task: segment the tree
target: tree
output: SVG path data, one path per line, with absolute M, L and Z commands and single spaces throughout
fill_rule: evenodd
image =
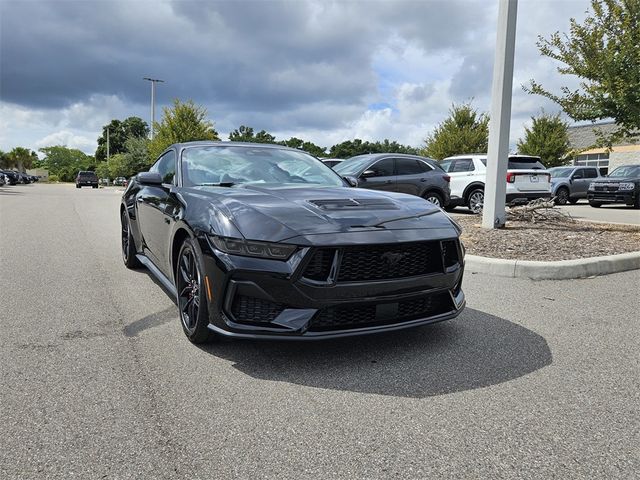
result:
M 269 143 L 270 144 L 276 143 L 276 137 L 270 134 L 264 130 L 259 131 L 257 134 L 254 134 L 254 130 L 252 127 L 248 127 L 242 124 L 240 127 L 229 134 L 229 140 L 237 142 Z
M 360 138 L 343 142 L 339 144 L 333 145 L 330 149 L 329 156 L 336 158 L 347 158 L 358 155 L 373 153 L 397 153 L 418 154 L 417 149 L 397 143 L 396 141 L 391 142 L 387 139 L 381 142 L 379 141 L 375 142 L 363 141 Z
M 518 152 L 523 154 L 540 156 L 544 164 L 548 167 L 560 166 L 568 162 L 566 156 L 570 149 L 567 130 L 568 124 L 560 119 L 560 114 L 552 115 L 543 113 L 538 117 L 531 117 L 532 121 L 531 128 L 525 126 L 525 137 L 517 142 Z
M 130 177 L 142 171 L 146 171 L 152 163 L 149 158 L 148 147 L 149 142 L 146 138 L 134 137 L 130 137 L 125 143 L 125 151 L 123 155 L 123 162 L 125 166 L 125 172 L 122 176 Z
M 429 157 L 440 160 L 446 157 L 463 153 L 483 153 L 487 151 L 488 145 L 488 129 L 489 117 L 484 113 L 480 114 L 468 103 L 459 105 L 453 104 L 449 112 L 450 116 L 437 126 L 432 133 L 426 137 L 423 154 Z
M 561 36 L 558 31 L 546 39 L 540 36 L 537 43 L 540 53 L 563 64 L 556 69 L 561 75 L 576 75 L 580 80 L 580 88 L 572 90 L 565 86 L 561 88 L 561 94 L 557 95 L 547 90 L 533 80 L 524 89 L 530 93 L 544 96 L 556 102 L 574 121 L 614 119 L 618 127 L 612 134 L 600 138 L 598 144 L 609 146 L 622 138 L 637 139 L 640 135 L 640 0 L 591 0 L 592 12 L 581 25 L 574 19 L 570 19 L 570 33 Z
M 241 142 L 251 142 L 255 141 L 254 129 L 252 127 L 248 127 L 242 124 L 239 128 L 230 133 L 228 137 L 230 141 Z
M 23 172 L 27 169 L 31 168 L 38 163 L 38 158 L 37 153 L 26 148 L 22 147 L 15 147 L 9 153 L 0 152 L 0 167 L 5 168 L 15 168 Z
M 95 155 L 96 161 L 102 161 L 106 160 L 107 155 L 107 128 L 109 131 L 109 151 L 110 155 L 124 152 L 126 140 L 132 137 L 137 138 L 146 138 L 149 132 L 148 124 L 139 117 L 129 117 L 122 121 L 114 119 L 107 125 L 102 128 L 102 135 L 97 139 L 98 145 Z
M 64 146 L 52 146 L 39 149 L 45 155 L 44 159 L 40 162 L 40 167 L 48 169 L 50 175 L 55 175 L 62 181 L 73 181 L 80 170 L 91 170 L 96 160 L 77 149 L 70 149 Z
M 149 144 L 149 156 L 151 160 L 155 160 L 168 146 L 174 143 L 202 140 L 219 140 L 218 134 L 214 128 L 213 123 L 207 119 L 207 111 L 204 107 L 197 105 L 191 100 L 185 102 L 175 99 L 171 108 L 167 107 L 163 108 L 163 118 L 161 122 L 154 125 L 154 129 L 156 133 L 154 138 Z

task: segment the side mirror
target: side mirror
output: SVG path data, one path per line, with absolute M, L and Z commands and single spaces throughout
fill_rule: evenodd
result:
M 366 178 L 375 176 L 376 175 L 376 171 L 372 169 L 368 169 L 370 170 L 365 170 L 361 175 L 362 178 Z
M 354 187 L 354 188 L 358 186 L 358 179 L 352 176 L 343 176 L 344 180 L 348 183 L 350 187 Z
M 139 172 L 136 177 L 137 181 L 142 185 L 160 185 L 163 183 L 162 178 L 160 174 L 156 172 Z

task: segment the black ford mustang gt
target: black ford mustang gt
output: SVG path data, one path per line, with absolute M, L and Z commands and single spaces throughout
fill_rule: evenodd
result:
M 356 180 L 342 178 L 318 160 L 301 151 L 275 145 L 222 142 L 195 142 L 171 145 L 148 171 L 139 174 L 130 182 L 122 198 L 121 211 L 123 261 L 128 268 L 146 266 L 176 298 L 184 332 L 193 343 L 206 341 L 214 334 L 245 338 L 282 338 L 315 339 L 379 332 L 431 323 L 456 317 L 466 305 L 461 285 L 465 252 L 459 240 L 460 228 L 446 213 L 421 198 L 397 193 L 352 188 Z

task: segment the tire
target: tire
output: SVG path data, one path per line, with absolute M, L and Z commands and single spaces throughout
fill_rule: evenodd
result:
M 637 195 L 635 200 L 633 206 L 635 209 L 640 209 L 640 191 Z
M 560 205 L 566 205 L 569 200 L 569 190 L 566 188 L 562 187 L 557 190 L 555 197 L 555 204 Z
M 578 204 L 577 203 L 579 199 L 577 198 L 569 198 L 568 202 L 572 205 Z
M 467 196 L 467 200 L 466 204 L 470 211 L 475 214 L 482 212 L 484 200 L 484 190 L 479 188 L 471 191 Z
M 595 208 L 599 208 L 603 205 L 602 204 L 601 202 L 589 201 L 590 206 Z
M 97 189 L 98 188 L 97 184 L 96 186 L 92 186 L 92 188 Z
M 80 189 L 82 187 L 80 185 L 76 185 L 76 188 Z
M 430 191 L 425 194 L 424 194 L 423 198 L 429 202 L 434 204 L 438 206 L 439 207 L 443 207 L 443 201 L 442 197 L 439 193 L 432 191 Z
M 177 297 L 177 303 L 183 332 L 192 343 L 197 344 L 208 342 L 213 338 L 213 334 L 208 328 L 209 321 L 206 294 L 204 286 L 204 263 L 198 246 L 188 237 L 181 246 L 175 267 L 175 282 Z
M 130 230 L 130 220 L 125 210 L 123 210 L 121 214 L 121 248 L 123 260 L 126 267 L 130 269 L 136 269 L 142 266 L 136 255 L 135 243 Z

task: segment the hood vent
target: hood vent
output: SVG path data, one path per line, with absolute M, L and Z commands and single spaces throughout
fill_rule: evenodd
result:
M 388 199 L 382 198 L 365 198 L 363 199 L 332 199 L 310 200 L 308 202 L 323 210 L 367 210 L 371 209 L 380 210 L 395 210 L 399 208 L 395 203 Z

